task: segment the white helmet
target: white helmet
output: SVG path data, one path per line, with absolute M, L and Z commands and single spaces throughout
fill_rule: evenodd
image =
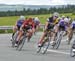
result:
M 64 20 L 67 24 L 70 20 L 68 18 L 65 18 Z
M 59 13 L 58 12 L 54 12 L 53 15 L 54 16 L 55 16 L 59 17 Z
M 63 18 L 65 18 L 64 14 L 62 17 Z
M 21 15 L 20 18 L 20 20 L 25 20 L 25 17 Z
M 36 16 L 34 20 L 36 21 L 39 21 L 39 18 L 37 17 Z

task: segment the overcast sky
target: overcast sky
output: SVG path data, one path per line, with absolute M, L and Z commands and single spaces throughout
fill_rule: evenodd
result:
M 0 0 L 0 4 L 18 4 L 31 5 L 61 5 L 70 4 L 74 4 L 75 6 L 75 0 Z

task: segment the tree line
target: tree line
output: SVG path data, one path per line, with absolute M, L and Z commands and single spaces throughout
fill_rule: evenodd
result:
M 29 8 L 27 9 L 24 8 L 22 11 L 16 11 L 18 10 L 13 11 L 9 11 L 9 10 L 5 12 L 1 11 L 0 13 L 0 17 L 7 16 L 13 16 L 26 15 L 34 15 L 38 14 L 36 15 L 43 14 L 49 14 L 54 12 L 65 13 L 72 13 L 74 16 L 75 12 L 75 5 L 68 5 L 66 6 L 60 7 L 58 8 L 54 7 L 47 9 L 46 8 L 34 9 L 33 10 Z

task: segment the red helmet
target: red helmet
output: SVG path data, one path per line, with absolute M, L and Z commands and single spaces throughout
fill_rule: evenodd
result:
M 33 22 L 33 20 L 34 19 L 30 18 L 29 17 L 28 22 Z

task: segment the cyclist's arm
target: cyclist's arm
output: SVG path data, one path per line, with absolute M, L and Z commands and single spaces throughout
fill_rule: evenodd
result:
M 48 24 L 53 25 L 54 25 L 54 22 L 51 22 L 48 18 L 47 20 Z
M 45 26 L 45 30 L 46 30 L 49 23 L 50 22 L 46 22 Z
M 26 23 L 25 21 L 21 26 L 20 29 L 21 31 L 23 29 Z
M 17 22 L 19 21 L 16 21 L 15 26 L 17 26 Z

